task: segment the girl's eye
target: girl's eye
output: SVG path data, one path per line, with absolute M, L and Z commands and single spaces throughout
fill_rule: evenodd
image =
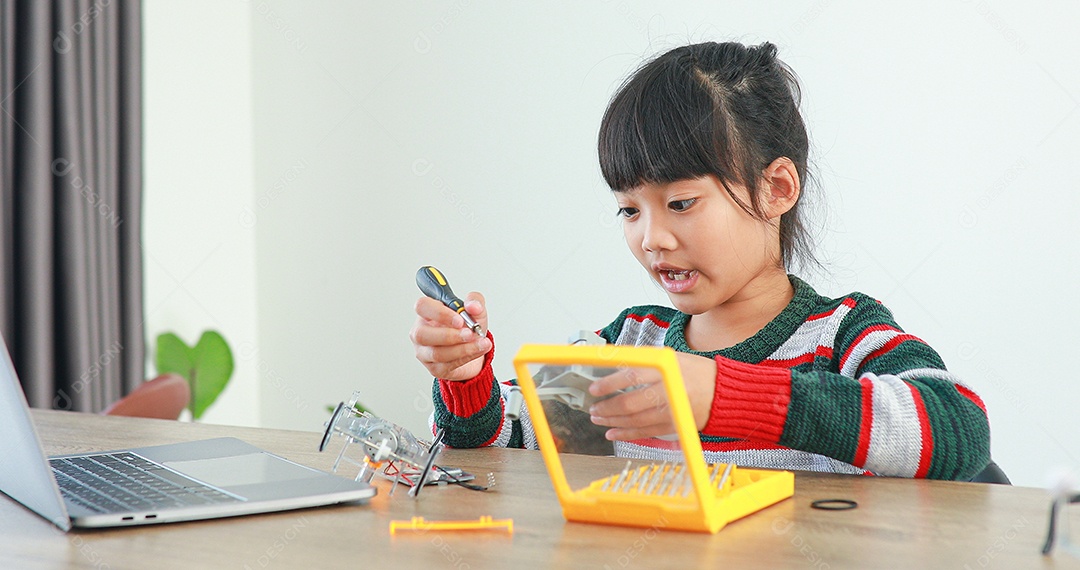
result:
M 630 218 L 638 213 L 638 209 L 630 207 L 620 207 L 617 212 L 617 215 L 626 218 Z
M 694 204 L 697 200 L 695 197 L 690 199 L 678 200 L 670 202 L 668 205 L 670 209 L 676 212 L 681 212 L 686 210 Z

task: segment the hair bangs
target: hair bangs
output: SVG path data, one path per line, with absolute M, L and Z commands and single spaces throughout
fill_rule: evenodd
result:
M 661 184 L 716 174 L 725 182 L 734 179 L 724 114 L 715 112 L 715 100 L 694 76 L 690 57 L 688 52 L 680 65 L 660 65 L 658 61 L 650 62 L 631 78 L 612 99 L 601 123 L 598 149 L 601 172 L 612 191 L 624 191 L 646 183 Z

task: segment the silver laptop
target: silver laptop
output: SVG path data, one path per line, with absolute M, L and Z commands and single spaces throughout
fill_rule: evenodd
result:
M 370 485 L 305 467 L 233 438 L 224 438 L 99 453 L 87 453 L 45 458 L 26 400 L 7 350 L 0 337 L 0 490 L 62 529 L 139 525 L 237 516 L 351 502 L 365 502 L 377 493 Z

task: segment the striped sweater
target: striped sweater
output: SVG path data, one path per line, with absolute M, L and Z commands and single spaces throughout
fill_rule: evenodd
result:
M 903 331 L 894 321 L 890 311 L 874 299 L 857 292 L 837 300 L 823 297 L 793 275 L 794 297 L 785 310 L 754 336 L 724 350 L 704 352 L 689 349 L 684 335 L 689 316 L 671 308 L 655 306 L 631 307 L 598 333 L 611 344 L 664 347 L 712 358 L 717 362 L 717 384 L 709 418 L 700 435 L 707 463 L 731 462 L 744 466 L 890 476 L 969 480 L 989 462 L 989 428 L 983 400 L 947 370 L 938 354 L 922 340 Z M 497 383 L 491 368 L 494 348 L 485 358 L 481 374 L 463 382 L 436 380 L 433 391 L 435 408 L 430 421 L 446 431 L 445 442 L 454 447 L 504 446 L 534 448 L 538 447 L 526 409 L 520 420 L 512 422 L 503 418 L 503 399 L 511 383 Z M 649 438 L 614 444 L 617 456 L 676 461 L 681 455 L 676 442 Z

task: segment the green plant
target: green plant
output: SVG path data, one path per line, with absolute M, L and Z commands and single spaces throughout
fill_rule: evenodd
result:
M 372 412 L 362 404 L 359 402 L 354 403 L 354 409 L 359 413 Z M 337 406 L 328 404 L 326 407 L 327 412 L 332 413 L 336 411 Z
M 156 365 L 158 374 L 175 373 L 185 378 L 190 386 L 192 395 L 189 407 L 194 419 L 199 419 L 225 388 L 233 372 L 234 364 L 232 353 L 227 343 L 220 333 L 212 330 L 203 332 L 198 342 L 194 347 L 190 347 L 174 333 L 167 332 L 157 336 Z

